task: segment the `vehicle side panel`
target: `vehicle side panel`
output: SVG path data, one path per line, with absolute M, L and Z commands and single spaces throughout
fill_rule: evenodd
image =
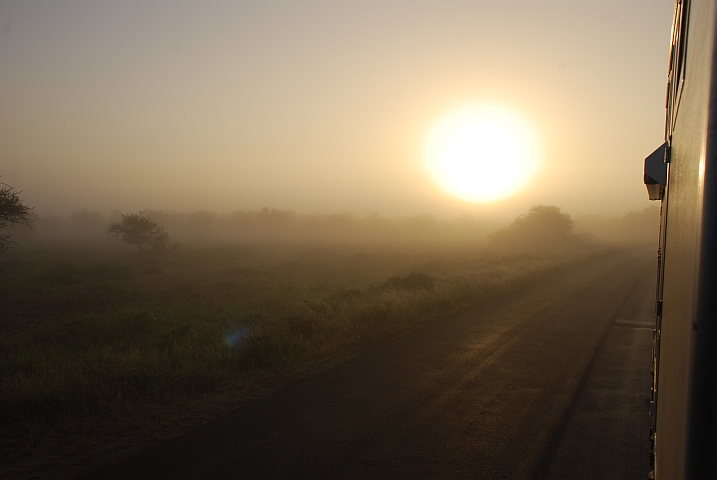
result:
M 694 326 L 694 333 L 690 397 L 689 427 L 687 443 L 687 477 L 691 479 L 717 478 L 717 75 L 714 70 L 717 66 L 717 46 L 713 41 L 712 58 L 713 70 L 709 106 L 706 152 L 700 168 L 703 189 L 702 196 L 701 234 L 696 313 L 696 322 Z
M 715 8 L 715 0 L 693 0 L 689 20 L 685 78 L 671 144 L 671 160 L 663 215 L 667 215 L 664 261 L 663 308 L 662 313 L 658 386 L 655 469 L 656 477 L 662 479 L 678 479 L 685 478 L 690 391 L 691 367 L 698 280 L 701 250 L 700 243 L 703 195 L 703 170 L 708 144 L 707 126 L 709 122 L 714 43 L 713 35 Z

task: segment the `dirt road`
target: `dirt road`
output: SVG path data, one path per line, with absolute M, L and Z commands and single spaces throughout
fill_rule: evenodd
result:
M 266 399 L 256 401 L 206 425 L 87 478 L 108 479 L 223 479 L 312 478 L 383 479 L 403 478 L 490 479 L 645 479 L 648 472 L 648 406 L 655 267 L 653 254 L 644 250 L 615 253 L 558 273 L 544 281 L 428 327 L 307 380 L 295 384 Z

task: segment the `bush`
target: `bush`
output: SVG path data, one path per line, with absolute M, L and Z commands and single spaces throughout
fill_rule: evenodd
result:
M 32 208 L 23 203 L 18 194 L 12 187 L 4 183 L 0 183 L 0 229 L 5 229 L 14 224 L 23 223 L 28 224 L 32 213 Z M 10 239 L 10 235 L 6 234 L 0 234 L 0 254 L 8 249 L 13 242 Z
M 142 211 L 137 213 L 123 214 L 121 221 L 111 223 L 107 228 L 107 232 L 110 237 L 118 238 L 125 243 L 136 246 L 141 250 L 145 248 L 149 248 L 155 250 L 165 250 L 169 240 L 169 235 L 161 227 Z
M 527 213 L 519 216 L 508 226 L 497 231 L 490 235 L 489 239 L 493 247 L 497 250 L 506 252 L 522 252 L 545 253 L 556 252 L 569 247 L 577 246 L 580 242 L 579 238 L 574 232 L 574 223 L 569 214 L 561 212 L 558 206 L 535 205 L 529 209 Z

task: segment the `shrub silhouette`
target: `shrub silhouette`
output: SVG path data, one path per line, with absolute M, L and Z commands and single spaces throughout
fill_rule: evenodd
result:
M 137 246 L 140 250 L 147 248 L 159 251 L 165 250 L 169 240 L 169 235 L 154 221 L 142 211 L 136 213 L 122 214 L 122 219 L 118 222 L 111 223 L 107 228 L 107 234 L 111 237 L 118 238 L 123 242 L 128 244 Z
M 569 214 L 561 212 L 559 207 L 547 205 L 535 205 L 529 209 L 527 213 L 519 216 L 508 226 L 497 231 L 489 236 L 489 240 L 495 249 L 506 252 L 553 252 L 575 246 L 580 242 L 579 238 L 574 232 L 574 223 Z
M 23 223 L 28 224 L 32 214 L 32 208 L 24 204 L 18 195 L 20 192 L 15 191 L 12 187 L 4 183 L 0 183 L 0 230 L 8 228 L 14 224 Z M 0 254 L 8 249 L 13 242 L 10 238 L 10 234 L 0 234 Z

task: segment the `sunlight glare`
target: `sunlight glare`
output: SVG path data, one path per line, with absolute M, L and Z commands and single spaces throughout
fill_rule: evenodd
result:
M 532 133 L 525 123 L 518 117 L 507 111 L 490 107 L 474 107 L 457 112 L 439 123 L 431 137 L 428 150 L 428 166 L 432 174 L 441 186 L 451 194 L 469 201 L 488 202 L 507 197 L 522 188 L 534 172 L 536 164 L 536 148 Z

